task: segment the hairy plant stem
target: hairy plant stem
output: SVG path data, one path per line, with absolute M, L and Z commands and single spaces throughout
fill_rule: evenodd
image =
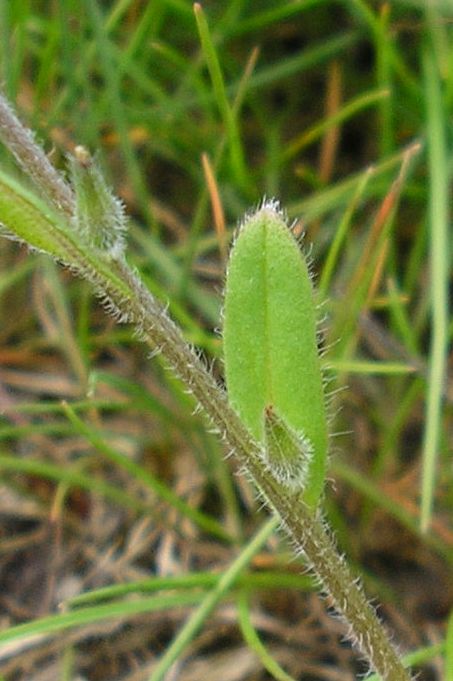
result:
M 218 385 L 202 361 L 185 341 L 179 329 L 122 258 L 105 261 L 102 269 L 94 273 L 86 269 L 86 263 L 80 260 L 70 264 L 94 283 L 119 317 L 135 325 L 140 335 L 154 351 L 160 352 L 172 370 L 176 373 L 204 410 L 230 453 L 234 455 L 249 478 L 253 480 L 265 499 L 279 517 L 297 553 L 303 554 L 335 608 L 343 617 L 349 628 L 349 637 L 384 681 L 409 681 L 410 678 L 357 580 L 351 573 L 343 557 L 338 553 L 334 542 L 319 513 L 307 507 L 298 494 L 290 492 L 268 473 L 260 455 L 260 446 L 252 437 L 228 402 L 227 395 Z M 32 135 L 19 121 L 6 100 L 0 94 L 0 136 L 22 166 L 52 203 L 67 219 L 74 215 L 74 194 L 71 188 L 51 165 L 41 148 L 36 145 Z M 121 290 L 106 273 L 106 265 L 122 284 Z
M 33 133 L 20 122 L 6 98 L 0 94 L 0 138 L 14 156 L 19 165 L 29 176 L 56 208 L 68 215 L 72 215 L 74 211 L 75 201 L 74 193 L 71 187 L 67 184 L 62 176 L 51 163 L 44 151 L 35 141 Z
M 290 493 L 269 475 L 259 454 L 259 447 L 228 403 L 226 394 L 217 384 L 200 359 L 185 342 L 179 329 L 127 265 L 123 263 L 119 265 L 123 276 L 135 292 L 134 298 L 127 302 L 127 310 L 138 322 L 144 339 L 155 350 L 159 350 L 172 369 L 184 383 L 204 410 L 221 437 L 230 453 L 234 455 L 249 478 L 254 481 L 268 503 L 278 515 L 298 554 L 303 554 L 335 608 L 342 616 L 349 628 L 348 636 L 384 681 L 409 681 L 410 677 L 399 658 L 373 608 L 367 600 L 360 583 L 352 574 L 342 555 L 338 551 L 331 535 L 324 523 L 320 514 L 308 508 L 299 495 Z M 121 300 L 116 305 L 121 309 Z

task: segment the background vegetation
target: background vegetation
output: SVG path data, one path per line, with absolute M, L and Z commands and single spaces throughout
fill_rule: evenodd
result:
M 184 0 L 38 1 L 1 0 L 0 74 L 4 89 L 60 168 L 77 143 L 98 151 L 109 178 L 130 212 L 129 257 L 221 379 L 220 309 L 227 247 L 239 218 L 265 196 L 278 198 L 312 250 L 313 270 L 321 292 L 326 364 L 332 390 L 347 387 L 335 400 L 334 437 L 325 507 L 341 548 L 357 568 L 402 651 L 412 651 L 424 679 L 453 679 L 453 625 L 447 626 L 453 599 L 451 420 L 452 393 L 447 364 L 453 325 L 448 317 L 450 152 L 453 99 L 452 9 L 449 3 L 381 2 L 313 0 L 285 2 L 206 2 L 203 6 L 214 48 L 201 41 L 191 3 Z M 0 679 L 5 680 L 173 680 L 352 679 L 365 670 L 343 639 L 343 624 L 329 617 L 329 603 L 319 600 L 302 566 L 279 535 L 254 541 L 266 519 L 247 482 L 238 475 L 185 392 L 157 358 L 152 361 L 127 327 L 116 326 L 85 285 L 44 258 L 3 240 L 0 251 L 0 516 Z M 171 656 L 164 654 L 190 614 L 199 605 L 201 629 L 192 629 Z M 1 167 L 13 168 L 13 161 L 2 148 Z

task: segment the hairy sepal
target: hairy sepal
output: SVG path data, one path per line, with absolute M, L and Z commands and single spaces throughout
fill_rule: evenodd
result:
M 106 253 L 115 258 L 122 257 L 125 247 L 126 221 L 123 204 L 113 193 L 105 181 L 97 161 L 93 158 L 83 146 L 77 146 L 69 160 L 70 164 L 71 180 L 75 193 L 75 212 L 73 223 L 76 230 L 82 237 L 94 250 Z
M 264 448 L 262 452 L 262 459 L 269 471 L 277 481 L 292 492 L 303 491 L 308 483 L 309 466 L 313 457 L 313 445 L 303 432 L 299 432 L 292 428 L 282 419 L 271 404 L 265 408 L 264 417 Z

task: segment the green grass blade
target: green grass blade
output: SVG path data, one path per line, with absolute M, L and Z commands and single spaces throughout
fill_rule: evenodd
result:
M 445 681 L 453 681 L 453 609 L 448 620 L 446 637 L 445 650 L 445 670 L 446 672 Z
M 142 211 L 148 221 L 152 222 L 152 215 L 149 209 L 149 199 L 148 192 L 141 173 L 134 150 L 130 141 L 128 125 L 125 109 L 121 101 L 120 86 L 121 73 L 114 59 L 114 53 L 107 30 L 107 23 L 102 13 L 97 0 L 86 0 L 84 4 L 96 39 L 96 45 L 99 58 L 99 62 L 106 84 L 106 90 L 105 95 L 110 103 L 112 115 L 116 130 L 119 136 L 121 150 L 126 164 L 128 174 L 137 196 Z
M 295 681 L 293 677 L 286 673 L 275 660 L 266 648 L 260 639 L 251 621 L 249 604 L 245 592 L 242 592 L 238 605 L 239 607 L 239 622 L 243 636 L 248 645 L 256 654 L 265 669 L 278 681 Z
M 224 81 L 218 55 L 210 33 L 209 26 L 202 8 L 199 3 L 194 3 L 194 10 L 202 48 L 206 61 L 210 75 L 218 108 L 223 119 L 225 127 L 228 132 L 228 138 L 230 155 L 230 159 L 232 170 L 238 184 L 245 189 L 249 186 L 249 181 L 248 174 L 245 163 L 238 124 L 232 108 L 228 100 Z
M 50 633 L 58 633 L 70 628 L 118 618 L 128 618 L 139 614 L 192 605 L 198 603 L 202 595 L 198 593 L 178 593 L 126 601 L 97 605 L 91 607 L 81 608 L 71 612 L 49 616 L 11 627 L 0 633 L 0 645 L 8 642 Z
M 35 476 L 65 484 L 69 487 L 76 487 L 102 496 L 115 504 L 141 514 L 150 514 L 150 508 L 148 504 L 130 495 L 120 488 L 110 484 L 87 473 L 62 467 L 58 465 L 42 461 L 30 459 L 22 459 L 0 453 L 0 470 L 17 472 Z
M 449 235 L 451 229 L 448 216 L 449 196 L 446 131 L 440 80 L 433 54 L 428 48 L 424 54 L 424 76 L 427 111 L 428 160 L 430 173 L 429 214 L 432 328 L 426 408 L 426 422 L 423 445 L 422 484 L 421 495 L 421 527 L 424 532 L 428 529 L 431 519 L 436 477 L 436 463 L 442 423 L 442 394 L 447 365 L 448 329 Z
M 284 152 L 283 159 L 286 161 L 292 158 L 306 147 L 315 142 L 333 127 L 343 123 L 362 111 L 379 103 L 384 99 L 388 98 L 389 94 L 387 90 L 379 89 L 364 94 L 347 103 L 338 111 L 333 115 L 328 117 L 302 133 L 289 143 Z
M 219 601 L 230 589 L 240 574 L 250 562 L 254 555 L 258 552 L 273 533 L 279 524 L 278 519 L 274 517 L 267 521 L 226 571 L 219 579 L 215 587 L 203 600 L 199 607 L 189 618 L 186 623 L 165 653 L 150 677 L 148 681 L 162 681 L 172 665 L 182 654 Z

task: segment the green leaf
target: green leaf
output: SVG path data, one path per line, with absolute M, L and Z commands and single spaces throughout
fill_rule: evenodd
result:
M 226 282 L 223 335 L 226 381 L 230 402 L 254 437 L 266 447 L 266 441 L 273 440 L 274 446 L 265 450 L 268 466 L 272 472 L 273 459 L 275 464 L 274 476 L 280 483 L 285 484 L 276 464 L 281 465 L 282 452 L 290 451 L 298 438 L 301 444 L 301 458 L 308 469 L 307 480 L 300 482 L 300 489 L 304 489 L 304 499 L 311 505 L 316 505 L 322 491 L 325 473 L 328 439 L 324 392 L 317 341 L 315 300 L 307 264 L 295 239 L 274 202 L 267 202 L 243 224 L 231 253 Z M 288 458 L 289 473 L 292 478 L 292 460 L 298 462 L 293 449 Z M 266 419 L 264 415 L 276 412 L 279 421 Z M 275 438 L 281 439 L 281 447 L 275 445 Z M 269 439 L 269 427 L 273 429 Z M 282 430 L 286 425 L 286 435 Z
M 64 219 L 56 216 L 55 212 L 51 207 L 21 185 L 10 176 L 0 171 L 0 216 L 1 232 L 3 236 L 25 242 L 37 250 L 46 252 L 62 261 L 69 262 L 71 249 L 67 237 L 68 224 L 64 225 Z

